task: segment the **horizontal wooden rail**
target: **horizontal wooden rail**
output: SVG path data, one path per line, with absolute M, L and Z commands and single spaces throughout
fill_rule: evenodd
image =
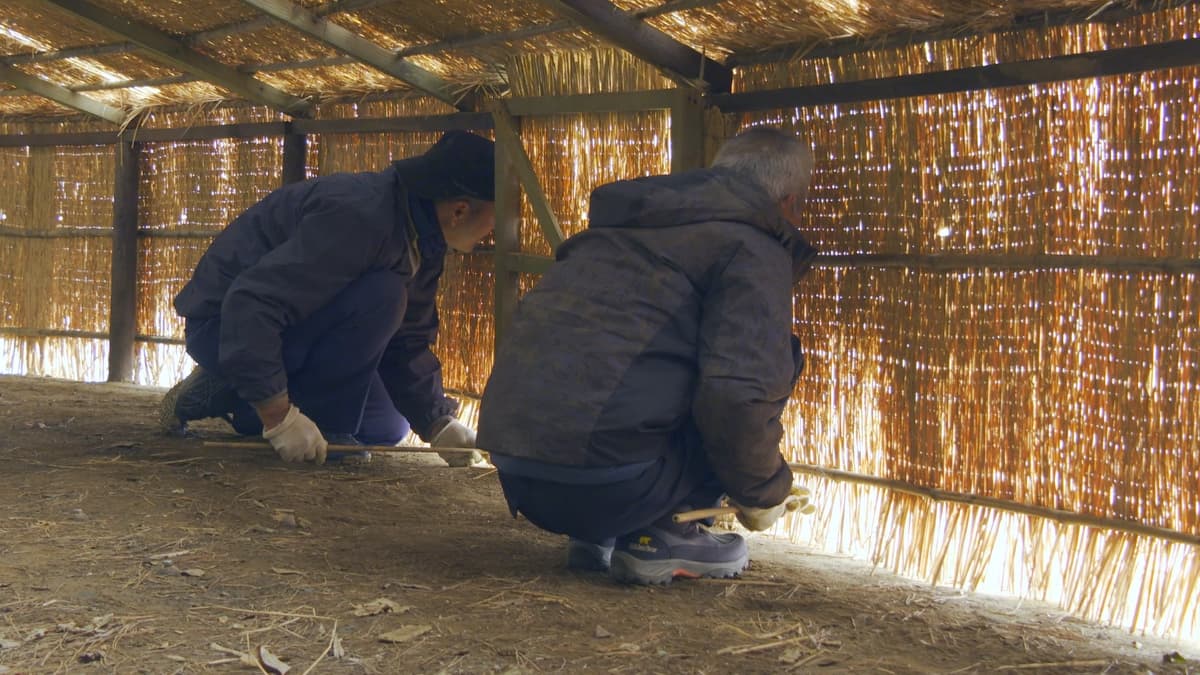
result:
M 790 463 L 790 467 L 795 472 L 823 477 L 834 481 L 861 484 L 940 501 L 978 506 L 1050 519 L 1060 523 L 1087 526 L 1148 536 L 1190 545 L 1200 545 L 1200 536 L 1132 521 L 1122 520 L 1027 504 L 1004 499 L 918 486 L 896 479 L 891 479 L 801 463 Z M 819 502 L 819 498 L 813 500 Z
M 708 98 L 710 102 L 724 112 L 748 112 L 836 104 L 860 103 L 910 97 L 957 93 L 1135 73 L 1170 68 L 1200 65 L 1200 38 L 1195 38 L 1071 55 L 895 77 L 715 95 Z
M 68 338 L 109 340 L 108 332 L 78 330 L 70 329 L 41 329 L 0 326 L 0 336 L 6 336 L 36 338 Z M 155 344 L 176 345 L 182 345 L 186 342 L 181 338 L 174 338 L 139 334 L 135 336 L 135 341 Z
M 977 270 L 1036 271 L 1085 270 L 1128 272 L 1191 273 L 1200 272 L 1200 258 L 1165 257 L 1098 256 L 1045 254 L 1039 255 L 971 254 L 819 254 L 813 261 L 813 267 L 875 268 L 879 267 L 902 268 L 939 272 L 972 271 Z

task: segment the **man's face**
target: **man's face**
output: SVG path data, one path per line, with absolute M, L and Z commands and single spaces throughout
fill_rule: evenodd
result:
M 807 199 L 807 185 L 805 188 L 796 192 L 786 195 L 780 202 L 780 209 L 784 219 L 794 227 L 800 227 L 802 223 Z
M 457 199 L 440 203 L 437 208 L 439 222 L 448 245 L 459 252 L 471 252 L 476 244 L 493 231 L 495 223 L 494 202 L 472 201 L 464 199 Z

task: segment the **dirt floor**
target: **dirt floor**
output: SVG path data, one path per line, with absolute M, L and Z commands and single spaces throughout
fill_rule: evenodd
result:
M 281 465 L 269 450 L 230 450 L 205 446 L 201 440 L 163 437 L 154 427 L 160 391 L 0 376 L 0 673 L 96 672 L 135 673 L 261 672 L 248 653 L 284 661 L 294 673 L 533 673 L 537 672 L 754 673 L 1190 672 L 1196 662 L 1165 664 L 1163 656 L 1184 648 L 1079 622 L 1043 606 L 936 589 L 873 572 L 867 564 L 813 553 L 761 535 L 751 540 L 753 564 L 740 580 L 678 582 L 665 588 L 624 587 L 599 574 L 569 572 L 564 567 L 564 541 L 508 516 L 494 475 L 483 469 L 449 469 L 431 456 L 379 459 L 360 467 L 299 467 Z M 232 439 L 216 425 L 204 426 L 207 440 Z

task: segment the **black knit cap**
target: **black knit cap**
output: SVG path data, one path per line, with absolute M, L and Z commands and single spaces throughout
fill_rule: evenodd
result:
M 447 132 L 423 155 L 396 161 L 394 165 L 404 185 L 415 194 L 426 199 L 437 200 L 466 196 L 487 201 L 494 201 L 495 178 L 494 169 L 495 162 L 494 141 L 469 132 L 455 130 Z

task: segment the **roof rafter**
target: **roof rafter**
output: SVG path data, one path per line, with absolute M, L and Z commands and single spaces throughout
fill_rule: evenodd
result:
M 707 57 L 642 21 L 634 15 L 618 8 L 608 0 L 536 0 L 541 4 L 557 11 L 603 39 L 663 70 L 674 79 L 693 85 L 702 81 L 714 93 L 729 92 L 732 82 L 732 70 L 724 65 Z
M 119 125 L 125 121 L 126 115 L 121 109 L 110 106 L 100 101 L 72 91 L 61 86 L 28 74 L 10 66 L 0 64 L 0 79 L 7 81 L 23 90 L 51 100 L 68 107 Z
M 194 50 L 178 39 L 154 27 L 117 15 L 83 0 L 41 0 L 41 2 L 64 10 L 90 23 L 135 43 L 154 59 L 197 75 L 210 82 L 252 101 L 264 104 L 287 114 L 300 117 L 311 116 L 313 107 L 310 102 L 277 89 L 231 67 Z
M 460 96 L 456 94 L 452 85 L 438 76 L 397 56 L 392 52 L 335 23 L 318 16 L 313 12 L 288 0 L 241 0 L 246 4 L 279 20 L 415 88 L 464 110 L 474 109 L 473 96 Z

